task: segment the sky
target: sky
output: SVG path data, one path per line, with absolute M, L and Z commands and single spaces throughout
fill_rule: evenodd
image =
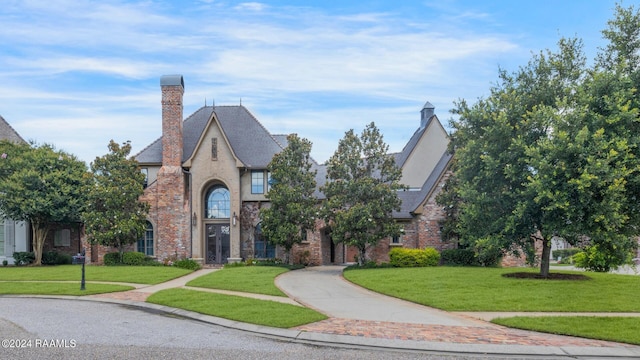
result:
M 331 157 L 344 133 L 352 128 L 359 134 L 372 120 L 382 132 L 391 152 L 400 151 L 420 124 L 420 111 L 427 100 L 434 105 L 436 114 L 447 130 L 455 102 L 464 99 L 470 104 L 487 95 L 497 81 L 499 68 L 512 72 L 527 64 L 532 55 L 547 49 L 554 50 L 560 37 L 581 37 L 589 62 L 605 44 L 601 32 L 613 16 L 615 1 L 599 0 L 438 0 L 282 1 L 152 0 L 136 1 L 114 0 L 3 0 L 0 12 L 0 114 L 24 138 L 39 144 L 47 143 L 77 156 L 88 164 L 108 152 L 108 141 L 131 141 L 133 156 L 161 136 L 160 77 L 169 73 L 185 76 L 184 113 L 185 118 L 204 105 L 245 105 L 272 134 L 295 133 L 313 142 L 312 156 L 321 163 Z M 621 5 L 639 7 L 640 1 L 622 0 Z

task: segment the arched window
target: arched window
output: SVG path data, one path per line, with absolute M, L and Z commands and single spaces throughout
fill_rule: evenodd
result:
M 209 190 L 206 197 L 206 202 L 205 217 L 211 219 L 219 219 L 230 218 L 230 195 L 229 190 L 225 187 L 221 185 L 216 185 Z
M 151 223 L 147 221 L 146 224 L 146 228 L 145 233 L 143 237 L 137 241 L 137 251 L 143 253 L 148 256 L 153 256 L 154 254 L 153 237 L 154 239 L 153 228 Z
M 255 229 L 254 244 L 254 257 L 258 259 L 268 259 L 275 258 L 275 245 L 266 239 L 262 232 L 261 228 L 261 224 L 258 224 Z

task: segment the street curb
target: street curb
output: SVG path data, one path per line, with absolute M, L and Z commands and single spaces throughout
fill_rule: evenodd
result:
M 382 349 L 396 351 L 414 351 L 435 354 L 445 354 L 514 356 L 546 357 L 551 356 L 563 358 L 598 358 L 635 359 L 640 358 L 640 348 L 632 345 L 616 347 L 537 346 L 519 345 L 502 345 L 470 344 L 391 339 L 369 338 L 355 336 L 308 332 L 297 330 L 276 328 L 240 322 L 171 307 L 149 303 L 125 300 L 68 296 L 38 295 L 0 295 L 4 297 L 53 299 L 98 302 L 135 307 L 144 310 L 164 313 L 237 330 L 248 332 L 261 336 L 300 343 L 338 347 L 376 349 Z

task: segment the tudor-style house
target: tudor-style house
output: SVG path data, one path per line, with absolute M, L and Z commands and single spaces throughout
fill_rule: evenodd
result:
M 204 264 L 220 264 L 255 258 L 283 257 L 280 248 L 276 249 L 261 233 L 259 210 L 270 205 L 265 195 L 269 189 L 269 174 L 267 167 L 273 156 L 286 147 L 286 135 L 272 135 L 243 105 L 225 106 L 204 106 L 183 120 L 184 79 L 180 74 L 161 77 L 162 136 L 134 156 L 147 177 L 146 188 L 141 200 L 151 204 L 145 237 L 139 240 L 134 249 L 161 260 L 172 258 L 191 258 Z M 451 156 L 446 151 L 449 137 L 434 113 L 434 108 L 428 101 L 422 109 L 418 128 L 402 151 L 393 155 L 402 170 L 402 182 L 410 188 L 399 193 L 403 208 L 392 215 L 405 226 L 403 236 L 392 239 L 384 239 L 374 248 L 368 250 L 368 257 L 382 262 L 388 260 L 388 250 L 395 246 L 418 248 L 430 246 L 440 249 L 456 247 L 456 243 L 447 243 L 440 240 L 438 220 L 442 218 L 441 208 L 435 204 L 435 197 L 441 188 Z M 329 232 L 319 220 L 316 231 L 308 233 L 305 242 L 292 248 L 292 257 L 294 261 L 315 265 L 354 261 L 355 250 L 332 242 Z M 88 248 L 92 262 L 100 262 L 105 249 L 95 246 Z M 319 188 L 325 182 L 326 166 L 314 164 Z M 320 201 L 323 194 L 317 192 Z

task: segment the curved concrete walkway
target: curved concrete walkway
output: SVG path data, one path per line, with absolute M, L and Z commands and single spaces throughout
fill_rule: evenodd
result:
M 346 281 L 342 276 L 343 266 L 318 266 L 287 272 L 277 277 L 275 282 L 277 286 L 291 298 L 330 317 L 361 320 L 456 326 L 485 326 L 484 323 L 436 309 L 430 308 L 370 291 Z

